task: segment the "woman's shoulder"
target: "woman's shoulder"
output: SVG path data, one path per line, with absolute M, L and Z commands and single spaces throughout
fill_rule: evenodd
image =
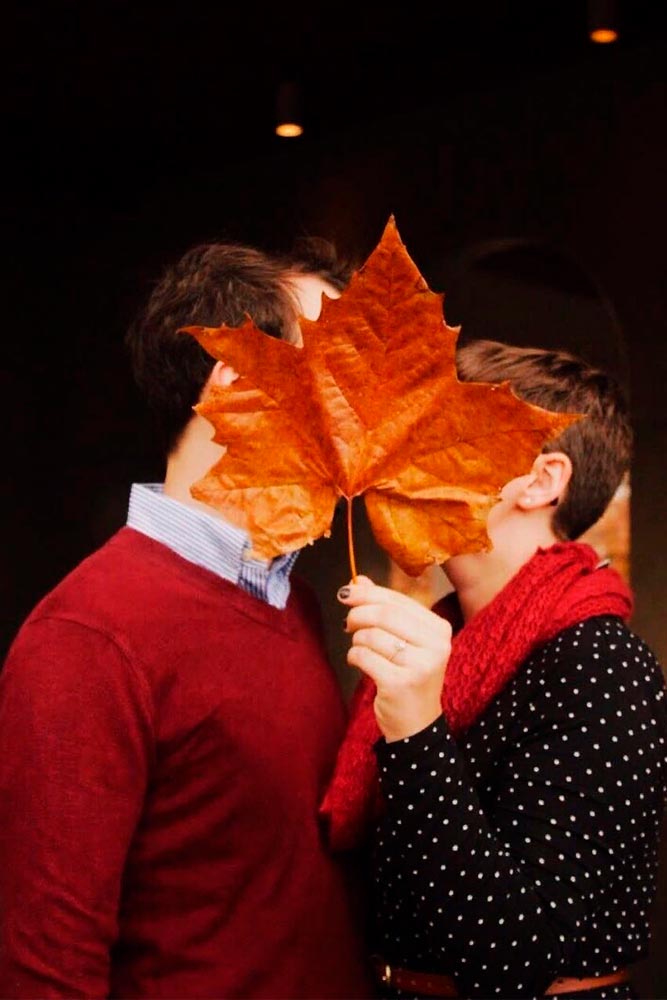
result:
M 625 669 L 638 670 L 645 667 L 651 670 L 657 670 L 662 680 L 662 673 L 654 653 L 643 639 L 637 634 L 619 617 L 608 615 L 600 615 L 583 620 L 564 629 L 543 645 L 537 653 L 541 653 L 543 659 L 552 659 L 567 665 L 574 664 L 586 657 L 589 661 L 603 661 L 611 666 L 615 664 Z
M 667 705 L 665 679 L 660 665 L 648 644 L 621 619 L 614 616 L 597 616 L 568 627 L 532 653 L 521 672 L 529 686 L 551 702 L 566 707 L 575 703 L 589 707 L 602 707 L 606 716 L 612 711 L 616 718 L 626 720 L 631 715 L 660 717 L 662 725 L 667 729 Z

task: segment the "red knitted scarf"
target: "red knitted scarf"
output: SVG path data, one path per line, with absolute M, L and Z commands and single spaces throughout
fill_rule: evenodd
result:
M 596 615 L 615 615 L 627 620 L 632 612 L 632 594 L 616 570 L 598 567 L 599 555 L 587 544 L 567 542 L 539 550 L 485 607 L 454 634 L 442 695 L 443 712 L 453 735 L 459 735 L 478 719 L 535 648 L 540 647 L 564 629 Z M 319 813 L 328 821 L 330 844 L 337 851 L 359 845 L 382 807 L 373 745 L 381 735 L 374 714 L 375 684 L 364 676 L 354 692 L 347 733 L 340 749 L 334 774 Z M 433 609 L 451 620 L 452 601 L 446 597 Z

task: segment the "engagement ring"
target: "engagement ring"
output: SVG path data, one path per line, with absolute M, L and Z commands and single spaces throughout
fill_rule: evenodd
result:
M 389 658 L 391 662 L 394 662 L 397 655 L 404 650 L 407 646 L 407 642 L 402 639 L 396 639 L 394 642 L 394 647 L 392 655 Z

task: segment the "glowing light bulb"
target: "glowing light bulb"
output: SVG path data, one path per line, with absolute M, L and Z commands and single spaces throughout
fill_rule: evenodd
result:
M 611 28 L 601 28 L 603 27 L 591 30 L 590 35 L 591 40 L 599 44 L 606 44 L 614 42 L 618 39 L 618 32 Z

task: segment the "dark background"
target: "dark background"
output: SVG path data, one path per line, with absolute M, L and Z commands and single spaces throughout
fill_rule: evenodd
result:
M 665 229 L 667 222 L 667 18 L 664 4 L 625 1 L 619 8 L 620 41 L 613 46 L 592 46 L 587 37 L 587 3 L 573 0 L 420 4 L 320 7 L 133 3 L 5 3 L 2 28 L 4 332 L 0 382 L 6 407 L 2 493 L 2 641 L 4 650 L 26 612 L 61 576 L 124 521 L 129 482 L 159 478 L 163 469 L 129 374 L 121 339 L 127 324 L 163 268 L 196 241 L 233 238 L 280 250 L 301 234 L 325 235 L 360 263 L 374 247 L 391 212 L 415 262 L 433 289 L 446 292 L 446 319 L 463 325 L 462 337 L 489 336 L 518 343 L 568 347 L 616 370 L 631 394 L 637 443 L 632 475 L 632 577 L 638 599 L 634 624 L 667 664 L 666 339 Z M 301 570 L 316 581 L 323 601 L 332 657 L 343 672 L 344 649 L 333 592 L 348 576 L 339 518 L 332 538 L 301 556 Z M 667 887 L 656 909 L 653 956 L 637 974 L 645 997 L 667 997 Z M 282 80 L 297 80 L 302 87 L 306 132 L 296 140 L 273 135 L 275 89 Z M 386 566 L 357 511 L 362 569 L 381 578 Z

